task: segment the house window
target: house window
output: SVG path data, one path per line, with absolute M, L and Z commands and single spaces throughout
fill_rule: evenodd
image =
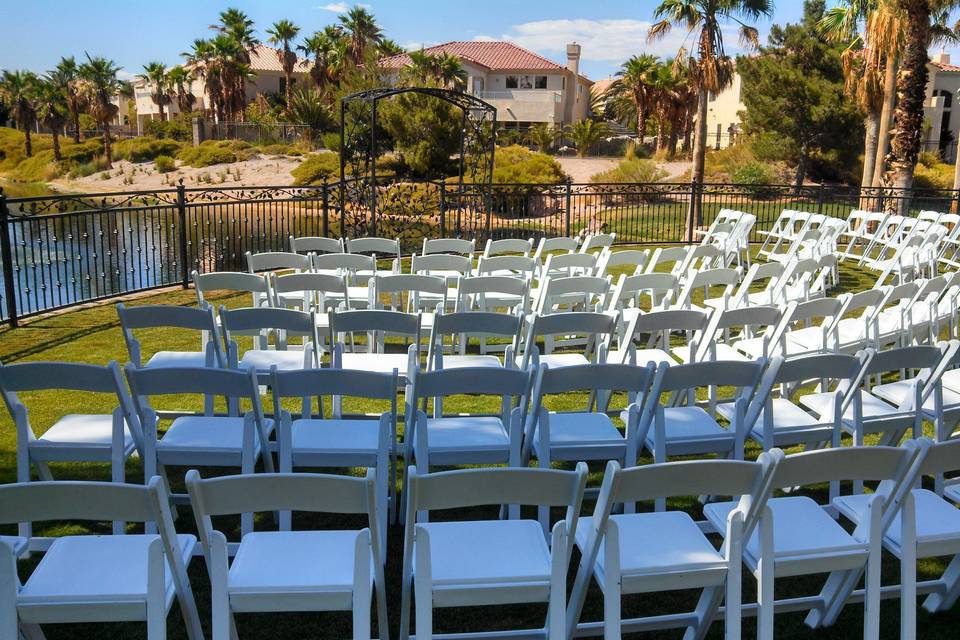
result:
M 547 76 L 543 76 L 535 76 L 535 89 L 547 89 Z
M 514 89 L 518 88 L 519 84 L 518 76 L 512 75 L 508 75 L 506 78 L 506 89 Z

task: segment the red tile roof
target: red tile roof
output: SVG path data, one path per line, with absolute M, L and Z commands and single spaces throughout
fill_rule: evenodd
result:
M 256 71 L 272 71 L 280 73 L 283 71 L 278 54 L 278 49 L 273 48 L 266 45 L 260 44 L 251 51 L 250 56 L 251 61 L 250 66 L 251 70 Z M 298 61 L 294 69 L 294 73 L 305 73 L 309 71 L 310 63 L 307 59 L 298 56 Z
M 956 65 L 942 63 L 930 60 L 930 63 L 942 71 L 951 72 L 960 72 L 960 66 Z
M 506 41 L 454 41 L 423 49 L 425 53 L 434 55 L 444 53 L 455 55 L 466 61 L 486 68 L 492 71 L 519 70 L 544 70 L 559 71 L 566 68 L 533 52 Z M 381 59 L 380 64 L 383 68 L 398 69 L 409 65 L 412 61 L 407 53 Z

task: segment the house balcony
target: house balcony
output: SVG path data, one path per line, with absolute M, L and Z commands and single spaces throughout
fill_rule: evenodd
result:
M 486 91 L 478 92 L 477 96 L 489 103 L 497 109 L 497 120 L 503 122 L 527 122 L 561 124 L 563 120 L 563 103 L 562 92 L 550 90 L 524 89 L 511 89 L 502 91 Z

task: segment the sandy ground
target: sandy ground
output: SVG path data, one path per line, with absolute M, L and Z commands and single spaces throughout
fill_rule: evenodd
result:
M 279 186 L 292 184 L 290 172 L 301 161 L 297 158 L 282 156 L 260 156 L 246 161 L 200 168 L 180 166 L 174 171 L 166 173 L 158 173 L 153 162 L 133 163 L 126 161 L 115 161 L 112 169 L 75 180 L 59 179 L 49 183 L 58 190 L 78 192 L 119 191 L 145 189 L 160 189 L 173 187 L 181 177 L 187 187 L 219 186 Z
M 591 177 L 614 167 L 620 162 L 620 158 L 593 158 L 559 157 L 557 159 L 566 174 L 571 176 L 574 183 L 590 182 Z M 664 179 L 671 182 L 690 168 L 691 162 L 667 162 L 658 164 L 661 168 L 667 171 L 669 175 Z

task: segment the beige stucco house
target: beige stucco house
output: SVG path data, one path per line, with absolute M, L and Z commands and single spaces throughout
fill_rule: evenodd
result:
M 558 126 L 582 120 L 588 115 L 591 81 L 579 73 L 581 49 L 580 44 L 572 43 L 566 46 L 567 62 L 562 65 L 512 43 L 503 41 L 454 41 L 424 49 L 425 53 L 434 55 L 446 53 L 458 56 L 467 75 L 467 91 L 497 107 L 497 121 L 523 127 L 536 123 L 546 123 Z M 402 54 L 381 59 L 380 64 L 385 71 L 388 81 L 396 82 L 402 69 L 412 63 L 408 54 Z
M 246 81 L 246 97 L 248 102 L 254 100 L 258 94 L 283 94 L 285 90 L 285 79 L 276 49 L 260 44 L 250 52 L 252 78 Z M 134 82 L 134 96 L 136 108 L 138 130 L 142 131 L 144 125 L 147 121 L 159 119 L 159 109 L 151 97 L 151 88 L 140 79 Z M 190 87 L 191 93 L 195 96 L 194 111 L 201 111 L 208 108 L 203 79 L 195 76 Z M 299 58 L 292 78 L 293 84 L 305 82 L 311 64 L 304 58 Z M 167 114 L 178 114 L 179 110 L 175 99 L 164 108 Z

